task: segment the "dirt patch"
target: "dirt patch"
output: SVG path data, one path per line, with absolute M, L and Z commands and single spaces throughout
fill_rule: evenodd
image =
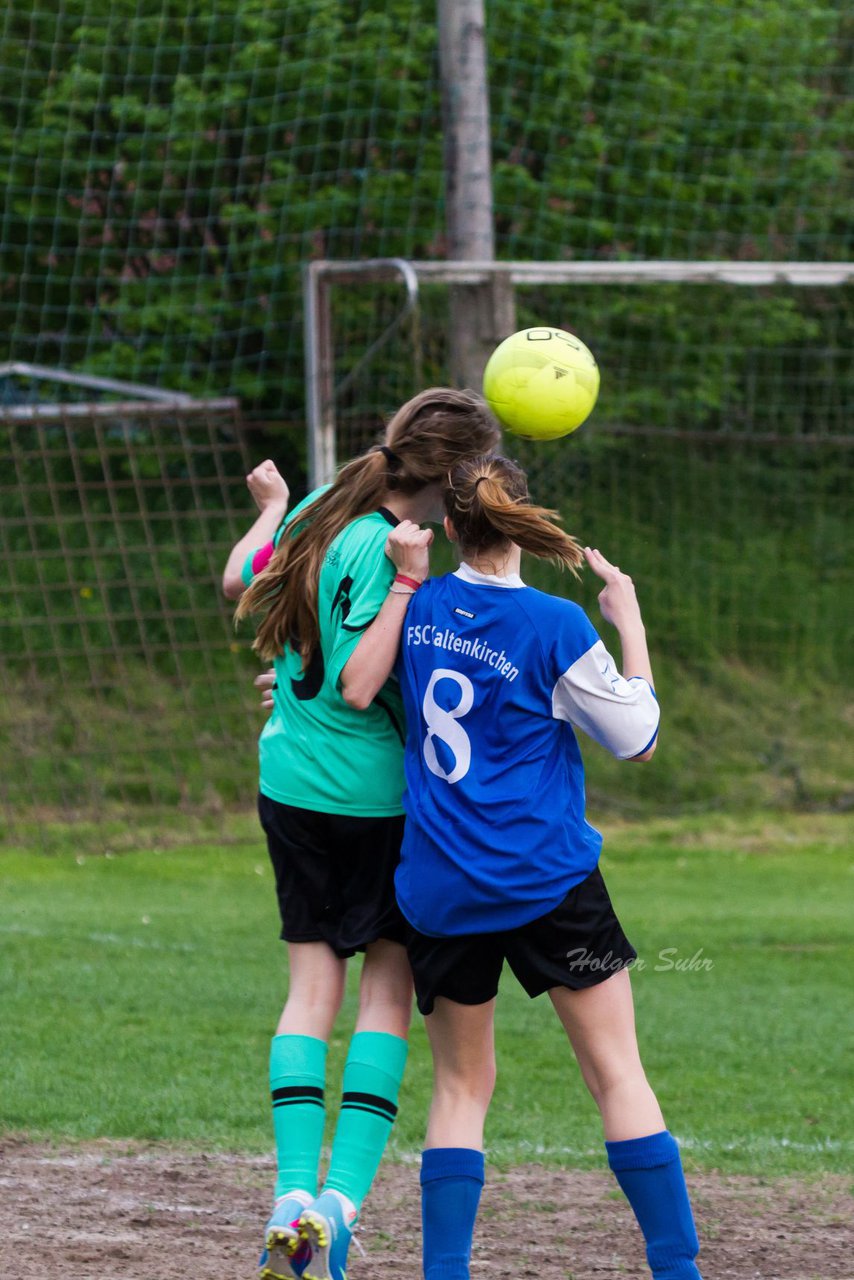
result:
M 200 1154 L 134 1144 L 100 1143 L 61 1149 L 8 1140 L 0 1145 L 0 1277 L 4 1280 L 252 1280 L 270 1193 L 270 1159 Z M 629 1209 L 607 1172 L 556 1171 L 527 1166 L 488 1174 L 473 1254 L 472 1276 L 548 1280 L 648 1280 L 641 1243 Z M 702 1243 L 701 1263 L 706 1280 L 854 1280 L 854 1206 L 845 1177 L 829 1175 L 815 1181 L 773 1180 L 706 1174 L 689 1177 Z M 420 1220 L 417 1166 L 387 1165 L 381 1172 L 364 1213 L 360 1236 L 366 1255 L 351 1251 L 350 1280 L 418 1280 Z

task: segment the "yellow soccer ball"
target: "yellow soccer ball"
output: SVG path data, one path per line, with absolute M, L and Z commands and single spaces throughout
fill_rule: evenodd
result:
M 595 405 L 599 393 L 600 373 L 595 359 L 585 344 L 572 333 L 552 327 L 534 327 L 516 332 L 498 346 L 487 363 L 483 381 L 484 396 L 496 417 L 511 432 L 527 439 L 542 440 L 559 438 L 572 432 L 586 420 Z

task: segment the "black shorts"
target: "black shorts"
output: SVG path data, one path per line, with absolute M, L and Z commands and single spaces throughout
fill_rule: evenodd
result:
M 598 867 L 569 891 L 564 900 L 549 913 L 525 925 L 501 932 L 439 938 L 425 935 L 408 926 L 407 947 L 420 1013 L 430 1015 L 437 997 L 442 996 L 462 1005 L 484 1004 L 496 996 L 504 959 L 531 998 L 557 987 L 580 989 L 595 985 L 627 966 L 638 955 L 620 926 Z
M 291 943 L 324 941 L 342 958 L 347 958 L 380 938 L 405 943 L 406 924 L 397 905 L 394 890 L 394 875 L 399 859 L 405 817 L 362 817 L 319 813 L 287 805 L 260 794 L 258 800 L 259 817 L 267 838 L 282 923 L 281 938 Z

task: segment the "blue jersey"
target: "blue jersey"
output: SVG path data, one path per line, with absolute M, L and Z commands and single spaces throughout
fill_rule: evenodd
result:
M 656 738 L 659 718 L 658 702 L 644 678 L 624 679 L 583 610 L 575 604 L 525 586 L 519 577 L 498 578 L 478 573 L 465 564 L 456 573 L 426 582 L 412 599 L 404 626 L 399 667 L 408 725 L 405 761 L 407 821 L 396 885 L 400 907 L 416 929 L 431 936 L 447 936 L 497 931 L 521 926 L 551 911 L 597 865 L 602 837 L 585 819 L 584 772 L 573 725 L 623 759 L 643 753 Z

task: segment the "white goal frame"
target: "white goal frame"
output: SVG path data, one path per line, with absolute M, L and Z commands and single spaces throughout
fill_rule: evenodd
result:
M 630 285 L 655 283 L 702 284 L 728 284 L 743 287 L 782 285 L 805 287 L 835 287 L 854 281 L 854 263 L 774 261 L 686 261 L 670 260 L 629 262 L 597 261 L 541 262 L 533 261 L 411 261 L 401 257 L 358 261 L 315 260 L 304 267 L 303 284 L 308 470 L 310 488 L 332 481 L 337 469 L 336 432 L 336 397 L 418 306 L 420 281 L 453 285 L 485 285 L 501 277 L 513 285 L 615 284 Z M 333 285 L 399 281 L 405 293 L 399 313 L 377 340 L 368 348 L 340 386 L 335 385 L 331 314 Z

